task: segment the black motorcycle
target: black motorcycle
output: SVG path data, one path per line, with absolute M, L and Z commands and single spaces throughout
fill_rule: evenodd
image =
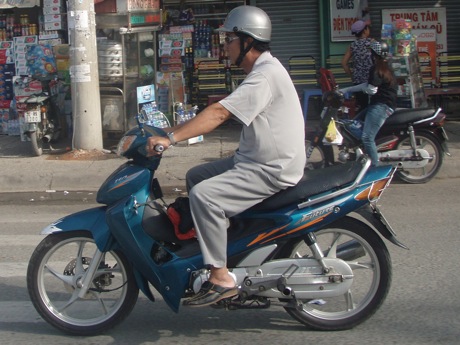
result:
M 442 166 L 444 154 L 450 155 L 446 142 L 448 138 L 443 126 L 446 116 L 441 112 L 441 108 L 436 109 L 428 108 L 419 108 L 417 109 L 398 109 L 389 117 L 381 128 L 376 138 L 376 142 L 380 164 L 388 164 L 398 168 L 396 175 L 402 180 L 408 183 L 426 183 L 434 177 Z M 307 168 L 314 169 L 336 164 L 335 155 L 340 163 L 355 159 L 364 153 L 360 127 L 363 123 L 358 120 L 343 119 L 338 116 L 339 110 L 342 106 L 344 101 L 343 94 L 336 90 L 325 93 L 323 98 L 324 106 L 321 116 L 320 129 L 311 137 L 307 138 Z M 340 144 L 330 144 L 324 139 L 331 119 L 335 121 L 336 127 L 342 138 Z

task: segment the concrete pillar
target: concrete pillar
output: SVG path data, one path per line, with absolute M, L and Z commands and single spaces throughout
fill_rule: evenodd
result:
M 95 15 L 94 4 L 93 0 L 70 0 L 68 3 L 68 15 L 70 55 L 71 94 L 72 98 L 73 130 L 73 149 L 95 150 L 101 150 L 103 146 L 100 97 L 97 52 Z

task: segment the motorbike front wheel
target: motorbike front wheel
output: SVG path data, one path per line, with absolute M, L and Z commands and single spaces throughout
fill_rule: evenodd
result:
M 50 324 L 60 330 L 70 334 L 84 336 L 98 334 L 111 328 L 127 317 L 132 310 L 138 298 L 138 290 L 130 265 L 122 253 L 112 251 L 104 253 L 93 277 L 89 288 L 83 296 L 79 296 L 85 275 L 97 250 L 97 246 L 89 233 L 81 231 L 59 233 L 48 235 L 37 247 L 31 257 L 27 273 L 27 281 L 28 291 L 33 304 L 40 315 Z
M 41 123 L 37 123 L 36 130 L 37 131 L 30 132 L 29 137 L 31 142 L 32 148 L 32 152 L 35 156 L 39 156 L 43 154 L 43 126 Z
M 443 162 L 443 153 L 442 148 L 438 140 L 432 135 L 428 133 L 415 133 L 416 148 L 423 149 L 427 151 L 430 156 L 430 159 L 426 166 L 419 168 L 409 169 L 405 168 L 397 169 L 396 176 L 405 182 L 414 184 L 421 183 L 425 183 L 431 180 L 437 173 L 441 167 Z M 411 150 L 412 149 L 410 137 L 406 137 L 397 144 L 397 149 Z
M 347 217 L 321 230 L 316 232 L 317 242 L 325 257 L 342 259 L 353 269 L 353 283 L 351 287 L 344 295 L 333 297 L 310 300 L 299 300 L 296 309 L 291 306 L 284 308 L 293 318 L 312 329 L 326 331 L 333 331 L 350 329 L 365 321 L 376 312 L 387 296 L 391 283 L 391 262 L 389 253 L 384 243 L 377 233 L 367 225 L 355 218 Z M 295 258 L 313 257 L 313 253 L 303 240 L 299 239 L 291 251 L 290 257 Z

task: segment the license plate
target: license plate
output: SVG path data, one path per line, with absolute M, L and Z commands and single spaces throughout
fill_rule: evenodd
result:
M 37 123 L 41 121 L 40 111 L 26 111 L 24 115 L 25 119 L 25 123 Z

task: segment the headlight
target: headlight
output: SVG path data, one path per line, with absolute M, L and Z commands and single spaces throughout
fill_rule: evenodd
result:
M 117 149 L 116 151 L 117 155 L 122 156 L 128 151 L 130 147 L 133 143 L 137 137 L 136 135 L 128 135 L 130 136 L 125 136 L 121 138 L 118 144 Z

